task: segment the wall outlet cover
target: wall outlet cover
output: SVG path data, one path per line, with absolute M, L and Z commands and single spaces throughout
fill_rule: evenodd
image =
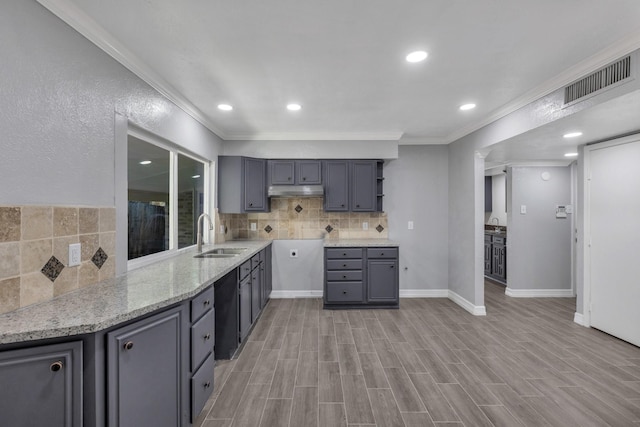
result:
M 290 249 L 290 257 L 293 258 L 297 258 L 298 256 L 298 250 L 296 249 Z
M 250 223 L 250 230 L 252 231 L 256 231 L 257 229 L 257 223 Z
M 68 266 L 71 267 L 80 265 L 81 261 L 81 244 L 79 243 L 69 244 L 69 258 Z
M 368 230 L 368 222 L 363 222 L 362 225 L 362 229 L 364 230 Z
M 413 230 L 414 228 L 414 222 L 412 221 L 408 221 L 408 228 L 409 230 Z

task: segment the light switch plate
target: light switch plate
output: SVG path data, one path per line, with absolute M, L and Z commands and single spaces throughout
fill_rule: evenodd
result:
M 408 221 L 408 228 L 409 230 L 413 230 L 414 228 L 414 222 L 412 221 Z
M 362 225 L 362 229 L 364 230 L 368 230 L 368 222 L 363 222 Z
M 71 267 L 80 265 L 81 261 L 81 244 L 79 243 L 69 244 L 69 258 L 68 256 L 69 261 L 68 266 Z
M 527 213 L 527 209 L 526 205 L 521 205 L 520 208 L 520 213 L 524 215 L 525 214 Z

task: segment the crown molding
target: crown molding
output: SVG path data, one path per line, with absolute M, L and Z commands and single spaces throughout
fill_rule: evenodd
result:
M 445 145 L 449 143 L 445 138 L 441 137 L 430 137 L 426 136 L 422 137 L 418 136 L 408 136 L 404 135 L 399 141 L 399 145 Z
M 553 92 L 570 84 L 599 69 L 640 48 L 640 32 L 635 32 L 586 59 L 565 70 L 556 76 L 497 109 L 481 120 L 453 132 L 445 138 L 446 143 L 451 143 L 489 124 L 498 120 L 535 101 Z
M 226 134 L 218 128 L 196 107 L 177 90 L 136 56 L 95 21 L 68 0 L 37 0 L 40 4 L 74 29 L 152 87 L 182 110 L 222 139 L 226 139 Z
M 368 141 L 392 141 L 397 142 L 403 136 L 402 132 L 309 132 L 293 133 L 285 132 L 279 133 L 274 133 L 233 134 L 226 135 L 225 141 L 261 141 L 282 140 L 305 141 L 327 141 L 331 140 L 346 141 Z

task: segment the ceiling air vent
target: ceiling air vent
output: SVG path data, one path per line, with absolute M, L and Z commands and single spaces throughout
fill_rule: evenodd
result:
M 631 57 L 628 56 L 621 59 L 566 87 L 564 91 L 564 103 L 567 104 L 577 100 L 600 90 L 626 79 L 631 76 Z

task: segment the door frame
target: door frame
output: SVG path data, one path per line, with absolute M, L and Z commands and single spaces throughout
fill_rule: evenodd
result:
M 582 318 L 580 322 L 583 326 L 591 327 L 591 288 L 592 284 L 591 279 L 591 216 L 590 208 L 591 204 L 591 190 L 590 186 L 591 174 L 591 156 L 594 151 L 635 142 L 640 142 L 640 133 L 633 135 L 584 146 L 584 157 L 583 192 L 584 202 L 583 227 L 583 231 L 584 238 L 581 244 L 584 262 L 582 267 L 583 279 L 583 309 Z M 575 320 L 578 320 L 577 312 Z

